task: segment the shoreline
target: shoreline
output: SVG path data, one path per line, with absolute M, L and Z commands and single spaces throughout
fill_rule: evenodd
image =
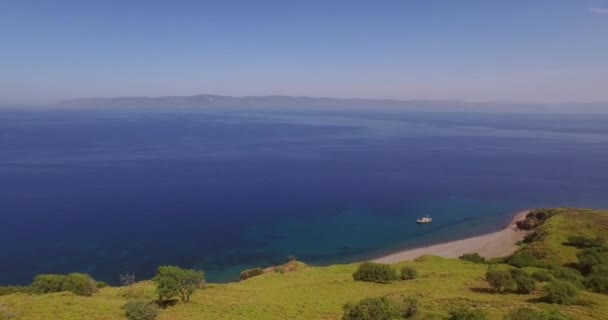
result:
M 405 261 L 413 260 L 423 255 L 433 255 L 448 258 L 456 258 L 466 253 L 477 253 L 481 256 L 487 258 L 504 257 L 516 251 L 518 247 L 516 243 L 525 237 L 526 232 L 517 228 L 516 222 L 523 220 L 530 210 L 524 210 L 516 213 L 511 220 L 509 224 L 497 231 L 481 235 L 418 248 L 408 249 L 399 251 L 370 260 L 371 261 L 381 263 L 395 263 Z

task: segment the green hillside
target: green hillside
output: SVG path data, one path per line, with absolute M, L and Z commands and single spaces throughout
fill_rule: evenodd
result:
M 310 267 L 293 272 L 264 274 L 237 283 L 221 284 L 210 284 L 194 293 L 189 303 L 180 302 L 161 310 L 158 319 L 164 320 L 225 319 L 341 319 L 344 305 L 364 298 L 386 296 L 397 298 L 409 296 L 417 299 L 419 303 L 419 314 L 413 319 L 448 319 L 449 311 L 461 307 L 465 307 L 483 310 L 488 314 L 488 319 L 502 319 L 505 314 L 519 307 L 527 307 L 539 310 L 556 309 L 572 319 L 605 319 L 608 314 L 608 295 L 595 293 L 582 289 L 574 305 L 551 304 L 544 301 L 542 289 L 546 283 L 539 283 L 532 294 L 494 293 L 484 278 L 489 265 L 461 260 L 425 256 L 410 262 L 398 263 L 395 267 L 412 266 L 420 273 L 416 279 L 383 284 L 353 281 L 353 275 L 359 264 Z M 69 319 L 126 319 L 122 307 L 129 298 L 142 298 L 150 301 L 156 299 L 155 286 L 151 281 L 136 283 L 133 287 L 110 287 L 102 288 L 90 297 L 77 296 L 69 292 L 45 294 L 13 293 L 0 296 L 0 319 L 46 320 Z M 558 209 L 551 212 L 555 215 L 534 227 L 535 236 L 528 237 L 529 243 L 522 244 L 519 254 L 535 256 L 534 266 L 527 266 L 522 269 L 530 274 L 536 271 L 553 270 L 560 266 L 573 266 L 578 262 L 576 253 L 583 250 L 568 243 L 570 236 L 583 235 L 590 237 L 600 237 L 608 231 L 608 211 Z M 513 268 L 495 260 L 497 268 Z

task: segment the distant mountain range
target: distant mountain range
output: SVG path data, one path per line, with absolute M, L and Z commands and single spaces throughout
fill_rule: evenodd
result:
M 240 109 L 261 108 L 272 108 L 295 109 L 306 108 L 329 109 L 398 109 L 444 111 L 532 112 L 608 112 L 608 103 L 519 103 L 497 102 L 473 102 L 426 100 L 353 99 L 318 97 L 299 97 L 275 95 L 271 96 L 248 96 L 240 97 L 205 94 L 190 96 L 136 97 L 95 98 L 88 98 L 59 101 L 56 106 L 65 107 L 90 108 L 158 108 L 168 107 L 173 108 L 236 108 Z

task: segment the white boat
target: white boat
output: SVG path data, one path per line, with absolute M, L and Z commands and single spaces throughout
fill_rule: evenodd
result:
M 432 218 L 428 215 L 427 216 L 416 220 L 418 224 L 427 224 L 432 222 Z

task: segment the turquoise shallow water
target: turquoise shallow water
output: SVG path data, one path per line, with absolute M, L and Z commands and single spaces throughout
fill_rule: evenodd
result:
M 149 278 L 157 265 L 168 264 L 204 269 L 212 282 L 236 280 L 241 269 L 282 263 L 291 255 L 314 265 L 355 261 L 403 249 L 451 240 L 496 230 L 507 223 L 515 210 L 540 206 L 608 207 L 605 187 L 608 182 L 608 116 L 504 114 L 322 111 L 158 111 L 148 112 L 88 111 L 0 111 L 0 216 L 0 240 L 12 244 L 0 250 L 0 284 L 27 283 L 36 273 L 85 271 L 100 279 L 116 283 L 119 273 L 134 272 L 140 278 Z M 434 217 L 433 225 L 419 226 L 414 220 L 428 213 Z

